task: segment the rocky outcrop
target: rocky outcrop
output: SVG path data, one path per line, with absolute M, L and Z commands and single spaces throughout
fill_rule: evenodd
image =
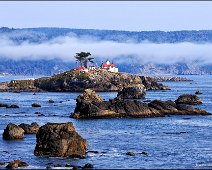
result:
M 146 89 L 145 89 L 144 85 L 140 84 L 142 85 L 136 86 L 125 87 L 120 91 L 118 92 L 117 96 L 118 98 L 127 99 L 141 99 L 145 97 L 146 93 Z
M 48 123 L 40 128 L 37 134 L 36 135 L 37 140 L 36 141 L 36 146 L 34 151 L 34 155 L 38 156 L 45 155 L 53 156 L 66 157 L 81 157 L 86 154 L 87 143 L 86 140 L 81 137 L 75 130 L 72 123 L 68 122 L 70 123 Z
M 3 139 L 8 140 L 19 139 L 23 139 L 24 137 L 24 130 L 20 127 L 14 124 L 10 123 L 9 123 L 6 128 L 7 129 L 4 129 L 3 135 Z
M 0 91 L 15 91 L 19 92 L 26 91 L 34 92 L 39 91 L 44 91 L 65 92 L 67 91 L 72 92 L 81 92 L 89 88 L 96 91 L 119 91 L 125 87 L 141 85 L 143 84 L 147 90 L 166 90 L 170 88 L 161 84 L 158 84 L 155 80 L 150 77 L 139 76 L 125 73 L 114 73 L 106 71 L 99 69 L 96 70 L 86 73 L 74 70 L 71 70 L 60 74 L 54 75 L 51 77 L 46 77 L 40 78 L 33 80 L 14 80 L 8 83 L 0 83 Z
M 202 102 L 200 98 L 198 96 L 190 94 L 183 94 L 182 96 L 181 94 L 175 102 L 178 104 L 184 104 L 193 105 L 197 105 L 202 104 Z
M 11 169 L 22 167 L 26 167 L 29 166 L 27 163 L 20 160 L 15 160 L 11 162 L 6 166 L 6 168 Z
M 24 131 L 25 134 L 36 134 L 37 133 L 39 129 L 39 125 L 35 122 L 34 122 L 30 124 L 27 124 L 23 123 L 18 126 L 21 127 Z
M 136 117 L 140 118 L 151 117 L 160 117 L 170 115 L 209 115 L 206 111 L 182 104 L 179 104 L 175 102 L 170 100 L 166 101 L 154 100 L 147 104 L 136 100 L 124 100 L 119 98 L 111 99 L 108 101 L 104 101 L 100 99 L 99 98 L 99 96 L 93 91 L 92 93 L 89 89 L 89 94 L 91 94 L 94 96 L 90 97 L 86 97 L 85 101 L 83 96 L 89 96 L 88 93 L 87 95 L 88 91 L 87 89 L 84 93 L 79 96 L 76 100 L 77 101 L 74 113 L 69 117 L 76 118 L 102 118 L 125 117 Z M 95 100 L 97 98 L 99 99 Z

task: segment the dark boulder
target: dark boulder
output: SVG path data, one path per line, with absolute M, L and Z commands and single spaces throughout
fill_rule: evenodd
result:
M 184 95 L 180 95 L 177 100 L 174 101 L 178 104 L 184 104 L 193 105 L 197 105 L 202 104 L 202 102 L 198 96 L 190 94 L 182 94 Z
M 48 123 L 44 126 L 40 127 L 38 132 L 36 135 L 37 140 L 36 141 L 36 146 L 34 151 L 34 155 L 36 156 L 47 155 L 51 156 L 68 157 L 80 157 L 86 154 L 87 143 L 86 140 L 81 137 L 75 130 L 72 123 L 68 122 L 70 123 Z
M 117 97 L 124 99 L 139 99 L 144 98 L 146 94 L 146 90 L 144 85 L 140 84 L 142 85 L 136 86 L 125 87 L 120 91 L 118 92 Z
M 24 131 L 25 134 L 36 134 L 37 133 L 39 129 L 39 125 L 35 122 L 31 123 L 31 124 L 32 125 L 23 123 L 18 126 L 21 127 Z
M 24 137 L 24 130 L 20 127 L 14 124 L 10 123 L 9 123 L 6 128 L 7 129 L 4 129 L 3 135 L 3 139 L 8 140 L 19 139 L 23 139 Z
M 33 103 L 32 106 L 33 107 L 41 107 L 41 105 L 37 103 Z
M 11 169 L 22 167 L 26 167 L 29 166 L 27 163 L 20 160 L 15 160 L 11 162 L 6 166 L 6 168 Z

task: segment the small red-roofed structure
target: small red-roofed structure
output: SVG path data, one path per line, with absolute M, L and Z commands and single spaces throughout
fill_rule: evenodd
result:
M 118 72 L 118 67 L 117 69 L 113 63 L 111 64 L 109 60 L 107 60 L 106 63 L 102 63 L 101 68 L 101 69 L 106 70 L 110 72 Z

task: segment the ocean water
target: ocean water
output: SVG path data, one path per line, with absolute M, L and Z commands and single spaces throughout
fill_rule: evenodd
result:
M 95 120 L 76 120 L 68 117 L 74 110 L 76 104 L 75 100 L 79 93 L 38 93 L 35 95 L 26 92 L 20 93 L 11 93 L 5 92 L 0 94 L 0 103 L 16 104 L 21 107 L 17 109 L 12 109 L 0 108 L 0 162 L 7 162 L 16 159 L 20 159 L 27 162 L 30 166 L 27 168 L 45 168 L 49 163 L 54 165 L 59 164 L 63 166 L 67 163 L 81 166 L 87 163 L 92 163 L 94 167 L 99 169 L 104 168 L 139 168 L 152 169 L 177 168 L 208 169 L 212 169 L 212 116 L 174 116 L 158 118 L 135 119 L 131 118 L 122 118 Z M 36 137 L 34 134 L 28 135 L 22 140 L 6 141 L 2 139 L 2 134 L 4 129 L 9 122 L 17 124 L 37 122 L 40 126 L 48 122 L 72 122 L 80 135 L 88 140 L 88 150 L 93 151 L 98 151 L 98 154 L 88 153 L 85 159 L 62 158 L 44 157 L 37 157 L 33 155 L 36 142 Z M 151 100 L 155 99 L 166 100 L 170 99 L 175 100 L 181 94 L 187 93 L 194 94 L 198 89 L 204 93 L 199 96 L 204 103 L 200 106 L 195 106 L 206 110 L 212 114 L 212 76 L 185 76 L 195 81 L 189 82 L 164 82 L 172 89 L 168 91 L 148 91 L 145 100 Z M 106 100 L 115 97 L 117 93 L 101 92 L 100 95 Z M 42 108 L 32 108 L 31 105 L 34 102 L 42 104 Z M 15 79 L 15 77 L 5 78 L 0 77 L 0 81 Z M 34 112 L 41 112 L 46 116 L 38 117 Z M 126 152 L 134 152 L 136 156 L 127 156 Z M 48 103 L 48 99 L 53 99 L 56 103 Z M 141 152 L 145 152 L 149 155 L 142 155 Z M 186 133 L 178 133 L 180 132 L 188 132 Z

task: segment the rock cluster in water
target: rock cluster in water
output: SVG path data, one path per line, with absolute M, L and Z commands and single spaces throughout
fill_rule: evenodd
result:
M 24 138 L 24 134 L 35 134 L 37 133 L 39 129 L 39 125 L 35 122 L 34 122 L 30 124 L 21 123 L 23 124 L 18 125 L 18 126 L 12 123 L 9 123 L 6 128 L 7 129 L 4 129 L 3 135 L 3 139 L 7 140 L 22 139 Z
M 34 155 L 38 156 L 45 155 L 51 156 L 68 157 L 81 157 L 85 155 L 86 154 L 87 144 L 86 140 L 81 137 L 75 130 L 72 123 L 68 122 L 70 123 L 48 123 L 44 126 L 40 127 L 38 132 L 36 135 L 36 146 L 34 151 Z
M 103 99 L 92 90 L 88 89 L 86 90 L 85 90 L 83 94 L 79 95 L 76 100 L 76 105 L 74 113 L 69 117 L 76 118 L 102 118 L 125 117 L 138 117 L 142 118 L 149 117 L 158 117 L 170 115 L 207 115 L 210 114 L 203 110 L 191 107 L 184 104 L 181 104 L 177 102 L 169 100 L 168 101 L 154 100 L 147 104 L 136 100 L 124 100 L 119 98 L 111 99 L 108 101 L 103 101 Z

